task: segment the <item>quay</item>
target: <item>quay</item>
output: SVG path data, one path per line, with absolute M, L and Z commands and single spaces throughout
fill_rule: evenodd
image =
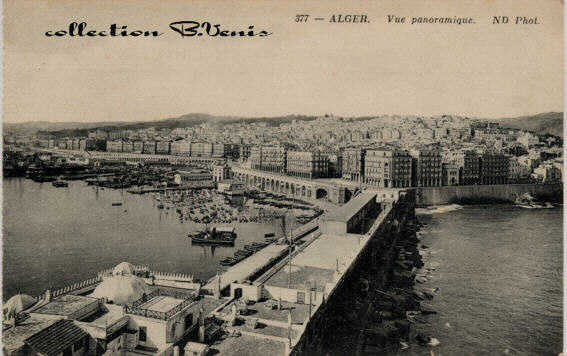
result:
M 187 185 L 175 187 L 154 187 L 150 188 L 128 189 L 127 191 L 128 193 L 137 194 L 143 194 L 155 192 L 163 192 L 172 191 L 187 190 L 210 189 L 214 189 L 215 185 L 212 183 L 204 183 L 206 184 L 194 185 Z

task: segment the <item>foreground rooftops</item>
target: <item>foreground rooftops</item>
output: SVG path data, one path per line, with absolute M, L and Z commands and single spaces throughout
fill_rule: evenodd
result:
M 30 337 L 51 325 L 62 318 L 58 316 L 48 315 L 42 315 L 32 314 L 27 318 L 17 323 L 17 325 L 7 327 L 6 323 L 3 325 L 2 340 L 2 346 L 5 354 L 10 354 L 14 351 L 20 349 L 24 346 L 24 340 Z
M 65 316 L 69 316 L 75 313 L 88 306 L 99 303 L 98 299 L 89 297 L 73 295 L 64 295 L 54 299 L 48 303 L 33 311 L 33 313 Z
M 88 337 L 88 334 L 76 325 L 71 320 L 61 319 L 23 341 L 32 348 L 36 353 L 46 355 L 46 356 L 57 355 L 80 340 Z

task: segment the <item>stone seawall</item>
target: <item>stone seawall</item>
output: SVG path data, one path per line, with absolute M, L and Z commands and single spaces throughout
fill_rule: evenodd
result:
M 533 195 L 562 195 L 563 184 L 511 184 L 507 185 L 481 185 L 432 187 L 416 188 L 416 202 L 417 206 L 426 206 L 448 204 L 456 200 L 465 199 L 475 199 L 479 200 L 486 199 L 513 201 L 515 200 L 517 196 L 526 193 Z
M 405 229 L 414 223 L 415 215 L 414 197 L 410 194 L 411 198 L 404 202 L 395 203 L 392 210 L 385 216 L 377 230 L 374 232 L 367 248 L 360 252 L 359 258 L 352 265 L 349 273 L 345 274 L 344 278 L 337 286 L 337 292 L 329 296 L 318 309 L 305 327 L 303 334 L 289 354 L 293 356 L 310 355 L 354 355 L 365 349 L 366 337 L 365 330 L 371 322 L 373 290 L 384 288 L 392 278 L 393 265 L 398 252 L 395 245 L 407 236 Z

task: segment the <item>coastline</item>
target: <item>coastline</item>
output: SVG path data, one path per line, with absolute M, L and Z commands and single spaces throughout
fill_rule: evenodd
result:
M 519 184 L 485 185 L 469 185 L 411 188 L 416 190 L 416 207 L 424 207 L 451 204 L 468 205 L 491 204 L 504 204 L 514 202 L 518 197 L 527 193 L 543 202 L 560 203 L 563 198 L 563 183 L 555 183 L 553 184 Z

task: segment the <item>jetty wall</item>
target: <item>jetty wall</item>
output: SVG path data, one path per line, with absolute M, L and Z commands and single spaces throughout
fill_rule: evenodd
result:
M 385 214 L 381 214 L 369 232 L 370 239 L 366 245 L 347 268 L 336 285 L 323 302 L 316 306 L 312 316 L 301 327 L 301 336 L 290 348 L 289 356 L 312 355 L 344 354 L 345 350 L 340 348 L 345 347 L 355 354 L 357 341 L 360 333 L 361 320 L 366 313 L 367 307 L 363 306 L 359 309 L 353 307 L 353 303 L 359 303 L 364 297 L 363 285 L 372 278 L 370 285 L 371 290 L 379 288 L 388 283 L 391 278 L 392 268 L 395 255 L 395 246 L 398 241 L 405 238 L 404 229 L 407 223 L 415 219 L 415 198 L 411 190 L 405 197 L 401 197 L 398 201 L 390 203 L 391 209 L 386 209 Z M 344 345 L 344 341 L 337 338 L 337 334 L 348 330 L 353 333 L 346 337 L 353 342 L 349 345 Z
M 429 187 L 415 188 L 416 202 L 417 206 L 426 206 L 448 204 L 460 200 L 477 200 L 481 203 L 483 199 L 491 200 L 514 201 L 518 195 L 529 193 L 532 195 L 547 195 L 545 196 L 557 195 L 562 196 L 563 184 L 508 184 L 506 185 L 479 185 L 457 186 Z

